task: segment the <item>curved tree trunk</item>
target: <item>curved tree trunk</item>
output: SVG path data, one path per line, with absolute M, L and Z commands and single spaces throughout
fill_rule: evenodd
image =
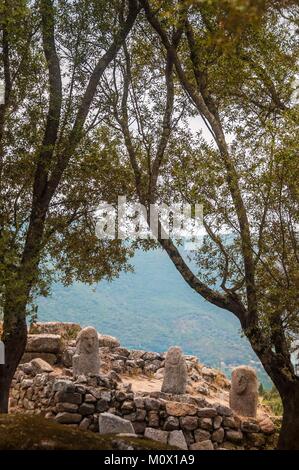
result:
M 285 396 L 283 400 L 283 409 L 284 409 L 281 429 L 278 444 L 278 450 L 299 450 L 299 382 L 294 388 L 294 390 L 291 389 L 290 393 Z
M 255 329 L 248 330 L 246 335 L 253 349 L 259 358 L 266 372 L 272 380 L 278 391 L 282 401 L 283 407 L 283 415 L 277 448 L 280 450 L 299 450 L 299 378 L 295 373 L 288 348 L 285 347 L 285 341 L 284 336 L 281 331 L 276 332 L 272 335 L 272 339 L 276 346 L 274 350 L 266 344 L 262 338 L 262 331 Z M 244 331 L 246 331 L 243 324 Z

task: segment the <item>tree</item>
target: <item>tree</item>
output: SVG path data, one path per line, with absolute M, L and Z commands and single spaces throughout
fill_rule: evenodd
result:
M 299 378 L 295 373 L 291 357 L 294 340 L 298 334 L 298 242 L 297 238 L 298 210 L 298 105 L 294 98 L 294 79 L 298 71 L 298 47 L 295 28 L 298 9 L 296 2 L 286 2 L 283 8 L 275 2 L 191 2 L 164 2 L 141 0 L 145 15 L 153 30 L 142 24 L 142 41 L 140 34 L 124 48 L 120 79 L 109 82 L 115 88 L 114 99 L 110 103 L 117 135 L 121 134 L 135 178 L 136 196 L 149 212 L 150 203 L 178 201 L 203 204 L 206 235 L 196 257 L 200 272 L 193 273 L 174 240 L 159 238 L 159 242 L 188 285 L 208 301 L 233 313 L 239 320 L 243 331 L 280 394 L 283 405 L 283 419 L 279 442 L 279 449 L 298 449 L 299 423 Z M 190 116 L 205 124 L 213 140 L 194 134 L 188 125 Z M 161 41 L 157 43 L 152 35 L 154 31 Z M 164 67 L 164 86 L 160 77 Z
M 45 291 L 58 268 L 65 282 L 69 283 L 75 278 L 90 282 L 106 277 L 111 278 L 124 268 L 130 251 L 118 242 L 101 242 L 95 238 L 92 214 L 99 201 L 111 197 L 111 177 L 116 191 L 126 180 L 125 171 L 120 169 L 116 152 L 110 151 L 109 160 L 105 151 L 97 152 L 103 164 L 94 166 L 95 141 L 105 143 L 107 135 L 103 129 L 99 132 L 98 126 L 105 112 L 99 91 L 99 84 L 133 27 L 140 8 L 135 0 L 106 2 L 98 1 L 63 1 L 43 0 L 38 1 L 12 0 L 1 3 L 0 16 L 2 44 L 0 78 L 5 82 L 5 102 L 0 107 L 0 247 L 1 307 L 3 314 L 3 330 L 2 339 L 5 345 L 6 364 L 0 367 L 0 412 L 7 412 L 9 389 L 16 368 L 24 352 L 27 336 L 26 316 L 36 293 Z

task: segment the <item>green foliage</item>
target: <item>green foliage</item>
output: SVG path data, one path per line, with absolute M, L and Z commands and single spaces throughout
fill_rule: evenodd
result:
M 279 394 L 274 385 L 270 390 L 264 390 L 260 388 L 259 392 L 262 398 L 262 403 L 270 408 L 273 413 L 278 416 L 281 416 L 283 413 L 283 407 L 281 399 Z

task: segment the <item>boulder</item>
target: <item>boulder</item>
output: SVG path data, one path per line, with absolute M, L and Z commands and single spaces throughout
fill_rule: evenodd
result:
M 198 426 L 198 418 L 195 416 L 186 416 L 180 418 L 180 425 L 183 430 L 191 431 L 195 430 Z
M 120 343 L 118 339 L 112 336 L 108 335 L 98 334 L 99 343 L 99 347 L 102 347 L 115 348 L 120 346 Z
M 190 450 L 214 450 L 214 448 L 213 444 L 211 440 L 207 440 L 203 441 L 200 441 L 190 445 Z
M 30 363 L 33 369 L 33 371 L 35 374 L 42 373 L 49 373 L 54 371 L 53 367 L 48 363 L 42 359 L 40 358 L 34 358 Z
M 62 359 L 62 364 L 67 368 L 73 367 L 72 366 L 72 359 L 75 353 L 75 347 L 68 347 L 63 351 L 61 361 Z
M 169 432 L 158 429 L 148 427 L 145 429 L 144 436 L 144 437 L 163 443 L 167 444 L 168 438 L 168 433 Z
M 210 440 L 211 436 L 210 432 L 209 432 L 206 430 L 200 429 L 196 429 L 194 432 L 194 437 L 196 442 L 201 442 L 203 441 Z
M 46 362 L 52 366 L 57 363 L 58 359 L 56 354 L 49 353 L 35 352 L 25 352 L 22 357 L 20 363 L 20 364 L 29 363 L 34 359 L 39 358 L 43 359 Z
M 168 415 L 179 417 L 183 416 L 192 415 L 190 416 L 196 415 L 197 411 L 198 410 L 196 406 L 192 404 L 179 402 L 173 402 L 169 401 L 167 402 L 166 403 L 166 411 Z
M 205 408 L 203 408 L 199 409 L 197 415 L 200 417 L 212 418 L 217 416 L 217 412 L 215 408 L 209 407 Z
M 113 434 L 126 433 L 130 433 L 134 434 L 135 432 L 133 426 L 131 422 L 122 418 L 111 413 L 104 412 L 99 415 L 99 434 Z
M 271 419 L 268 417 L 262 417 L 264 418 L 259 421 L 259 426 L 262 433 L 267 434 L 272 434 L 275 430 L 275 426 Z
M 227 430 L 226 433 L 226 439 L 231 442 L 237 443 L 241 443 L 243 439 L 243 434 L 241 431 L 231 430 Z
M 165 421 L 164 426 L 164 430 L 169 431 L 171 431 L 179 429 L 180 424 L 178 418 L 173 416 L 168 416 Z
M 51 334 L 33 334 L 28 336 L 26 348 L 26 352 L 45 353 L 57 354 L 61 353 L 63 348 L 63 344 L 61 335 Z
M 169 433 L 168 442 L 169 445 L 174 446 L 180 449 L 187 450 L 188 450 L 188 448 L 186 440 L 182 431 L 183 430 L 174 430 Z

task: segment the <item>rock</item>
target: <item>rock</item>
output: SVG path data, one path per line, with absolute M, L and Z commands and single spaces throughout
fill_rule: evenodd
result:
M 213 442 L 222 443 L 224 439 L 224 434 L 225 436 L 224 429 L 222 428 L 220 428 L 216 430 L 212 433 L 211 439 Z
M 241 424 L 241 429 L 243 432 L 252 433 L 258 433 L 260 429 L 260 426 L 255 422 L 247 420 L 243 420 Z
M 146 418 L 146 411 L 147 410 L 143 409 L 138 408 L 135 413 L 137 414 L 135 414 L 136 418 L 136 421 L 144 421 Z
M 221 426 L 223 418 L 221 416 L 217 415 L 214 419 L 213 424 L 214 429 L 218 429 Z
M 171 347 L 168 351 L 165 359 L 164 376 L 161 391 L 165 393 L 178 394 L 183 394 L 186 392 L 187 382 L 188 377 L 187 374 L 187 367 L 185 359 L 182 353 L 181 348 L 177 347 Z
M 101 347 L 116 348 L 120 346 L 120 343 L 118 339 L 112 336 L 108 335 L 98 334 L 99 343 L 99 347 Z
M 159 410 L 161 405 L 160 401 L 154 398 L 145 398 L 144 403 L 146 409 L 149 410 L 153 410 L 157 411 Z
M 218 405 L 216 409 L 218 414 L 222 416 L 232 416 L 233 414 L 233 413 L 232 409 L 224 405 Z
M 62 356 L 62 363 L 65 367 L 69 368 L 72 367 L 72 360 L 73 356 L 75 353 L 75 347 L 68 347 L 63 351 Z
M 124 391 L 120 390 L 117 390 L 115 393 L 115 397 L 117 401 L 122 402 L 126 400 L 127 396 L 127 395 Z
M 20 363 L 21 364 L 28 363 L 32 360 L 36 358 L 40 358 L 42 359 L 52 366 L 57 363 L 58 359 L 56 354 L 39 352 L 25 352 L 22 357 Z
M 212 442 L 210 441 L 212 440 L 205 440 L 207 441 L 203 441 L 195 442 L 195 443 L 190 445 L 190 450 L 214 450 L 214 447 Z
M 56 421 L 62 424 L 79 424 L 82 418 L 82 416 L 81 415 L 77 413 L 61 412 L 62 413 L 58 413 L 55 417 L 55 421 Z
M 203 441 L 210 440 L 211 437 L 210 432 L 206 431 L 208 430 L 196 429 L 194 432 L 194 437 L 196 442 L 199 442 Z
M 87 403 L 83 403 L 79 408 L 80 409 L 78 411 L 81 415 L 86 416 L 93 414 L 95 410 L 95 406 L 93 404 Z
M 130 351 L 126 348 L 121 347 L 117 347 L 114 349 L 114 353 L 119 356 L 123 356 L 124 358 L 128 358 L 130 355 Z
M 224 428 L 228 428 L 237 429 L 238 426 L 234 417 L 224 417 L 223 420 L 223 426 Z
M 55 408 L 58 413 L 67 412 L 72 413 L 76 413 L 78 410 L 78 405 L 76 404 L 64 402 L 60 402 L 56 404 Z
M 131 350 L 130 353 L 130 359 L 135 360 L 137 360 L 142 359 L 142 358 L 146 352 L 147 351 L 141 350 Z
M 197 414 L 199 417 L 203 417 L 212 418 L 217 416 L 217 412 L 215 408 L 202 408 L 198 410 Z
M 132 423 L 136 434 L 141 434 L 143 435 L 147 425 L 145 421 L 140 421 L 142 422 L 136 421 Z
M 172 416 L 168 416 L 165 421 L 163 428 L 167 431 L 171 431 L 179 429 L 179 419 L 176 417 Z
M 133 426 L 131 422 L 113 414 L 105 412 L 99 415 L 99 430 L 100 434 L 108 434 L 129 433 L 135 433 Z
M 132 413 L 135 409 L 135 405 L 133 401 L 127 400 L 123 402 L 121 408 L 122 412 L 126 414 Z
M 182 431 L 180 430 L 174 430 L 169 433 L 168 442 L 169 445 L 174 446 L 180 449 L 187 450 L 188 450 L 188 448 L 186 440 Z
M 168 401 L 170 402 L 166 402 L 166 411 L 168 415 L 179 417 L 184 416 L 190 415 L 192 416 L 197 414 L 197 410 L 198 410 L 196 406 L 188 403 L 174 402 Z
M 30 363 L 33 369 L 33 370 L 36 374 L 41 373 L 49 373 L 54 371 L 53 367 L 41 358 L 35 358 L 37 359 L 33 359 Z
M 214 369 L 206 367 L 203 367 L 201 371 L 202 375 L 207 381 L 211 382 L 217 377 L 218 371 Z
M 241 443 L 243 439 L 243 435 L 241 431 L 229 430 L 227 430 L 226 433 L 226 439 L 231 442 L 237 443 Z
M 151 352 L 145 352 L 142 358 L 145 361 L 154 361 L 158 359 L 162 359 L 160 354 L 159 353 Z
M 149 439 L 167 444 L 168 438 L 168 433 L 169 432 L 158 429 L 155 429 L 148 427 L 145 429 L 144 436 L 145 437 Z
M 153 411 L 153 410 L 148 412 L 148 426 L 152 428 L 153 427 L 159 427 L 159 421 L 160 423 L 159 417 L 159 413 L 157 411 Z
M 104 399 L 100 399 L 97 401 L 96 410 L 101 413 L 102 413 L 108 410 L 110 405 L 110 401 Z
M 139 397 L 135 397 L 134 400 L 135 406 L 138 408 L 144 408 L 145 405 L 144 400 L 143 398 Z
M 253 368 L 246 366 L 241 366 L 234 369 L 232 373 L 231 381 L 230 398 L 230 406 L 235 413 L 242 416 L 256 417 L 258 398 L 258 382 L 255 370 Z
M 18 366 L 18 369 L 25 373 L 27 375 L 31 375 L 35 374 L 34 368 L 33 367 L 31 363 L 31 362 L 27 363 L 23 363 Z M 16 375 L 15 373 L 15 377 L 16 379 Z
M 143 372 L 147 374 L 155 374 L 159 367 L 156 365 L 152 363 L 148 363 L 144 365 Z
M 58 393 L 57 391 L 56 398 L 55 396 L 57 402 L 64 402 L 76 404 L 81 404 L 82 402 L 82 396 L 80 393 L 74 392 L 69 392 L 59 391 Z
M 183 430 L 191 431 L 195 430 L 198 426 L 198 418 L 194 416 L 186 416 L 180 418 L 180 425 Z
M 205 430 L 212 431 L 213 429 L 213 423 L 211 418 L 199 418 L 199 427 Z
M 79 428 L 83 430 L 87 430 L 89 427 L 91 423 L 90 424 L 90 419 L 85 417 L 84 419 L 83 417 L 83 419 L 79 425 Z
M 197 386 L 196 391 L 206 396 L 208 396 L 210 393 L 209 388 L 201 384 Z
M 26 348 L 26 352 L 31 352 L 59 354 L 63 348 L 63 344 L 62 340 L 61 335 L 49 334 L 36 334 L 32 335 L 28 335 L 28 338 Z
M 261 447 L 265 445 L 266 441 L 266 440 L 265 436 L 261 433 L 251 433 L 247 435 L 247 442 L 253 447 Z
M 72 381 L 68 379 L 60 379 L 62 378 L 55 380 L 54 384 L 53 385 L 53 392 L 69 392 L 74 391 L 74 385 Z
M 98 375 L 100 368 L 99 347 L 98 334 L 94 327 L 86 327 L 80 331 L 76 341 L 76 348 L 75 353 L 73 357 L 73 373 L 75 377 L 82 375 L 86 375 L 90 374 L 94 375 Z
M 96 399 L 92 394 L 86 394 L 85 397 L 85 402 L 88 403 L 96 403 L 97 400 Z
M 275 430 L 275 426 L 271 419 L 269 417 L 265 417 L 260 421 L 259 422 L 260 429 L 262 433 L 268 434 L 272 434 Z
M 60 335 L 64 338 L 69 340 L 71 339 L 75 339 L 82 328 L 79 324 L 71 322 L 37 322 L 32 324 L 31 324 L 29 332 L 31 334 L 53 334 Z

